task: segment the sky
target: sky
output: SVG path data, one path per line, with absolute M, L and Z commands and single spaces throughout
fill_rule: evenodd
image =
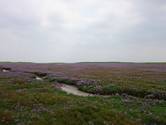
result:
M 109 62 L 113 61 L 124 62 L 166 62 L 166 0 L 0 0 L 0 61 L 29 62 Z

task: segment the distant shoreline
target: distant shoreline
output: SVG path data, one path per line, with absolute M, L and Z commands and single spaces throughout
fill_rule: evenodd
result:
M 36 64 L 82 64 L 86 63 L 84 64 L 91 63 L 89 64 L 94 63 L 113 63 L 113 64 L 117 63 L 118 65 L 118 63 L 123 64 L 166 64 L 166 61 L 164 62 L 165 61 L 161 62 L 163 61 L 159 62 L 21 62 L 7 61 L 0 61 L 0 63 L 20 63 L 24 64 L 25 63 L 26 64 L 27 63 L 31 64 L 29 63 Z

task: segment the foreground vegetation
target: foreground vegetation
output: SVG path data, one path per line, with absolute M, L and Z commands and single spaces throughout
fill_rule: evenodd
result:
M 124 95 L 122 96 L 118 95 L 114 95 L 110 97 L 80 97 L 72 95 L 69 95 L 55 88 L 56 82 L 42 81 L 24 81 L 23 79 L 9 78 L 0 78 L 0 125 L 139 125 L 143 124 L 150 125 L 154 124 L 161 125 L 166 125 L 166 101 L 162 100 L 154 100 L 150 99 L 138 98 L 131 96 Z

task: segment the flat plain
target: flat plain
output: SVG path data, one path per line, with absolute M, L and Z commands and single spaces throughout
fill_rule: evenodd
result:
M 46 64 L 30 63 L 14 63 L 4 62 L 0 64 L 0 125 L 165 125 L 166 123 L 166 63 L 123 63 L 100 62 L 68 63 L 50 63 Z M 67 93 L 61 89 L 61 84 L 65 84 L 75 86 L 78 90 L 97 96 L 80 96 Z

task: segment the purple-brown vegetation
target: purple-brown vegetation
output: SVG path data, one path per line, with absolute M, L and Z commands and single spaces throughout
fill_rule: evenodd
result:
M 46 64 L 24 63 L 0 63 L 0 98 L 1 96 L 0 105 L 0 123 L 7 125 L 10 124 L 24 123 L 31 124 L 54 124 L 54 123 L 66 125 L 66 119 L 71 124 L 88 124 L 90 123 L 99 124 L 132 125 L 138 124 L 152 125 L 150 124 L 163 125 L 166 123 L 165 119 L 166 115 L 165 101 L 166 99 L 166 64 L 152 64 L 130 63 L 95 63 L 55 64 Z M 80 90 L 99 95 L 95 97 L 90 97 L 84 98 L 69 95 L 62 93 L 59 89 L 65 84 L 75 85 Z M 9 72 L 3 72 L 4 67 Z M 43 79 L 37 81 L 36 77 Z M 31 119 L 27 119 L 27 114 Z
M 56 81 L 60 83 L 63 83 L 75 85 L 81 90 L 92 93 L 97 94 L 121 94 L 125 93 L 131 95 L 140 97 L 151 98 L 166 99 L 166 64 L 162 63 L 156 64 L 150 63 L 144 64 L 146 63 L 72 63 L 66 64 L 62 63 L 48 64 L 23 63 L 1 63 L 1 67 L 6 67 L 11 68 L 11 71 L 6 73 L 0 72 L 0 77 L 19 77 L 30 80 L 37 76 L 46 78 L 52 81 Z

